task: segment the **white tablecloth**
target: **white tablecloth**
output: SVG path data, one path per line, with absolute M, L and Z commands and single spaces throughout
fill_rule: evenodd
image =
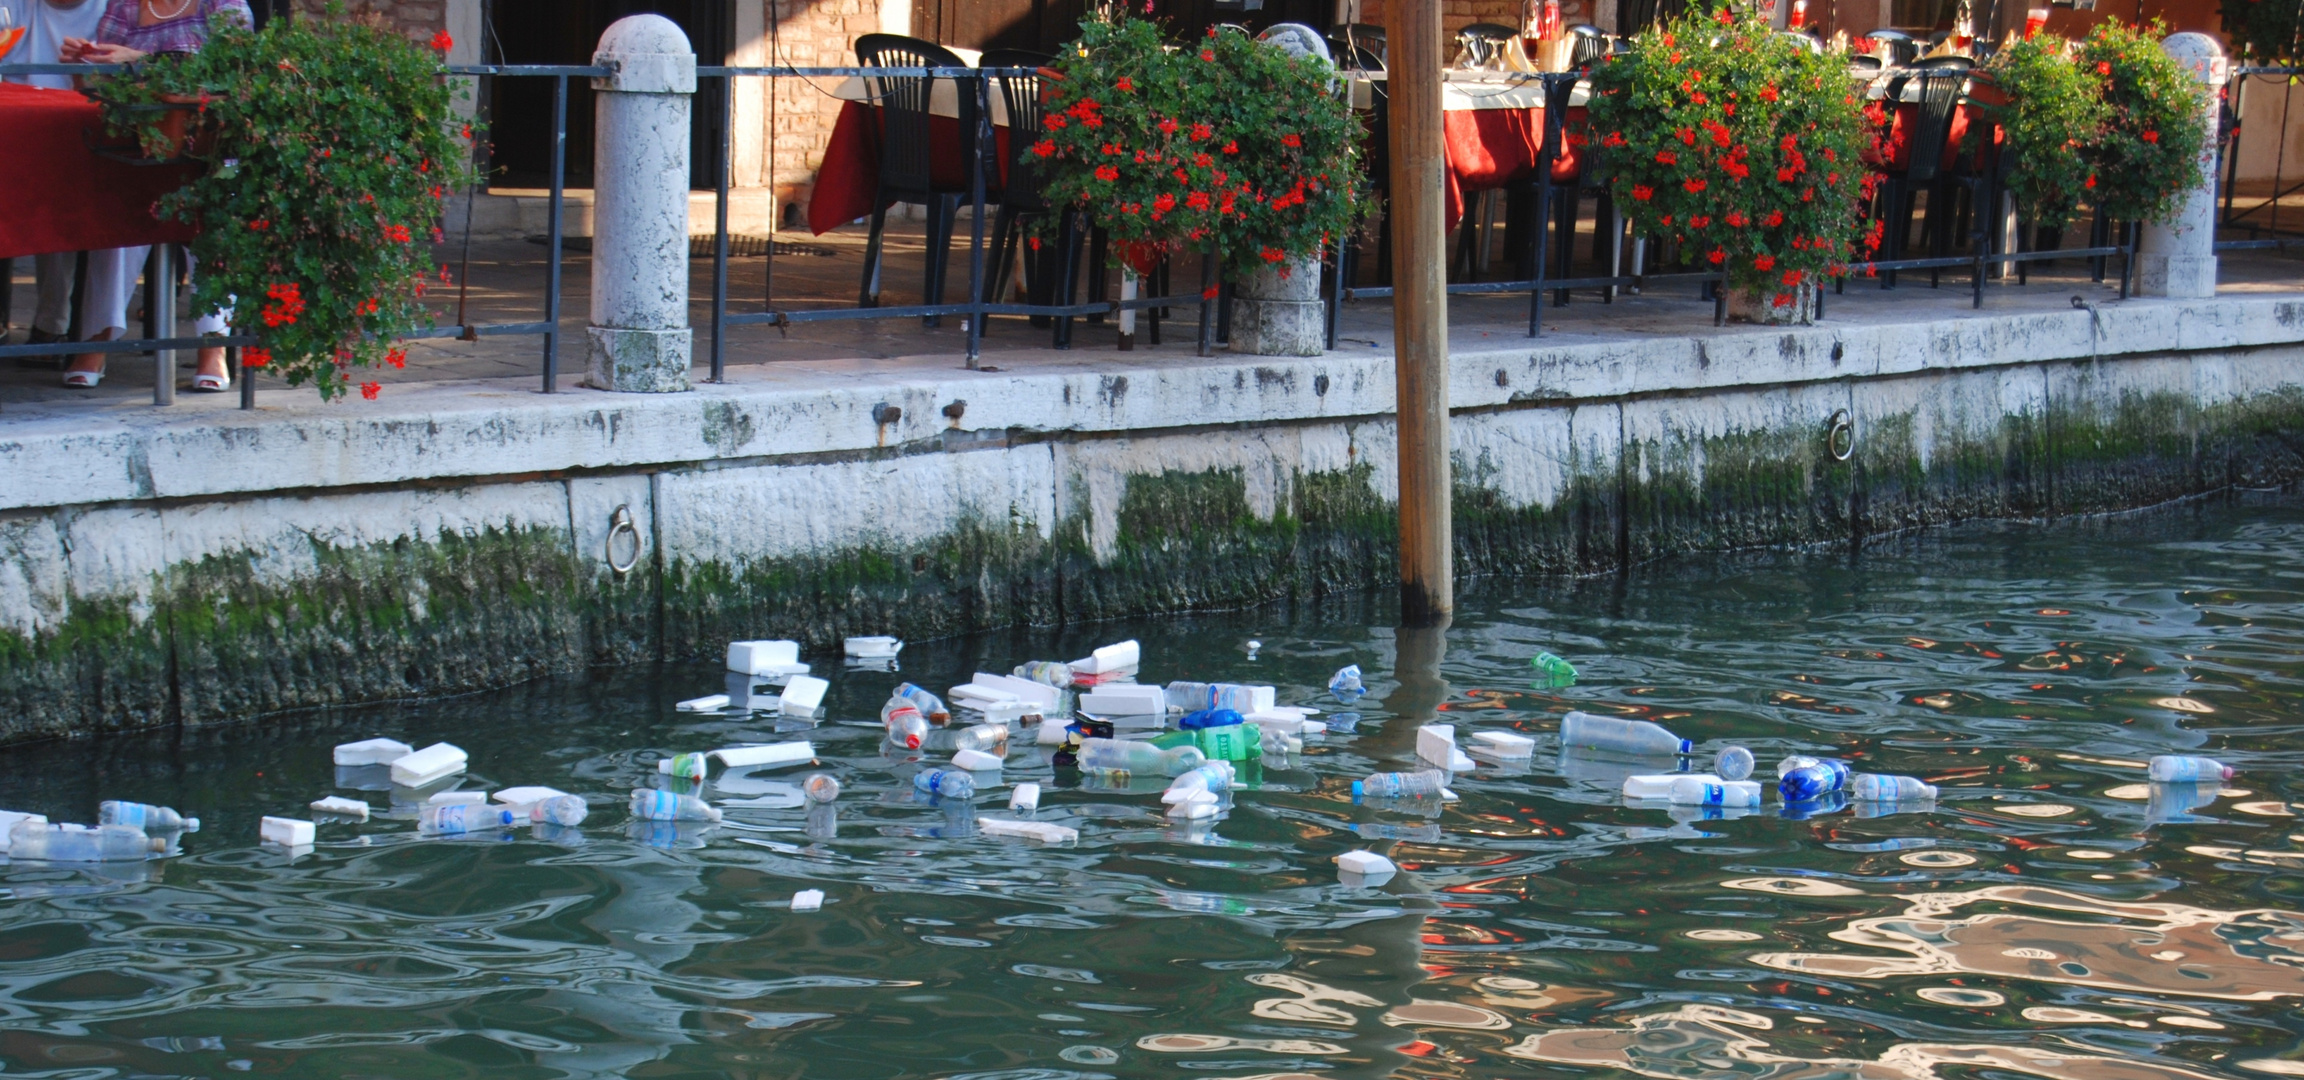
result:
M 958 86 L 953 80 L 937 78 L 931 88 L 931 115 L 953 118 L 958 117 Z M 842 80 L 833 91 L 833 97 L 850 101 L 870 101 L 872 96 L 862 76 L 851 76 Z M 994 126 L 1007 126 L 1008 120 L 1003 96 L 996 85 L 991 92 L 991 121 Z M 951 47 L 951 51 L 972 67 L 980 64 L 982 54 L 980 50 Z

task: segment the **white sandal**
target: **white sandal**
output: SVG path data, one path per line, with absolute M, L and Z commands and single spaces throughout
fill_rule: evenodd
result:
M 101 368 L 96 371 L 66 371 L 63 377 L 63 385 L 68 388 L 97 388 L 106 372 Z
M 215 375 L 203 373 L 196 373 L 193 378 L 191 388 L 195 392 L 211 393 L 228 391 L 231 385 L 231 378 L 229 374 Z

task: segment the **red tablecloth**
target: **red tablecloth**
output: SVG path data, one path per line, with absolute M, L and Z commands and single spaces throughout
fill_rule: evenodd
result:
M 189 240 L 196 231 L 186 225 L 160 221 L 151 213 L 157 200 L 193 176 L 196 166 L 137 166 L 99 156 L 88 149 L 86 135 L 102 132 L 98 106 L 77 92 L 0 84 L 0 258 L 55 252 L 102 249 Z
M 1482 191 L 1503 188 L 1533 176 L 1540 156 L 1544 127 L 1544 110 L 1540 108 L 1450 110 L 1444 113 L 1444 140 L 1448 163 L 1445 185 L 1445 215 L 1447 228 L 1455 228 L 1470 196 Z M 1574 147 L 1565 147 L 1551 169 L 1555 183 L 1575 182 L 1581 175 L 1581 152 Z M 1584 108 L 1572 107 L 1567 115 L 1570 127 L 1584 120 Z
M 845 102 L 829 140 L 809 203 L 808 222 L 813 234 L 820 234 L 874 212 L 872 201 L 877 184 L 879 135 L 876 110 L 865 102 Z M 933 179 L 939 188 L 965 191 L 969 185 L 958 121 L 952 117 L 932 116 L 930 125 Z M 1009 142 L 1009 129 L 994 127 L 999 178 L 1005 179 Z M 987 189 L 987 200 L 997 197 L 997 187 Z

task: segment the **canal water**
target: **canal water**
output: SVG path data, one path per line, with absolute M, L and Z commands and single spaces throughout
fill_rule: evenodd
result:
M 1349 602 L 913 644 L 893 674 L 808 655 L 834 683 L 820 727 L 677 713 L 674 702 L 723 689 L 714 664 L 607 672 L 457 700 L 0 752 L 0 806 L 85 822 L 103 797 L 168 803 L 205 819 L 176 858 L 98 871 L 17 864 L 0 871 L 0 1070 L 11 1076 L 1079 1078 L 1141 1076 L 2160 1077 L 2304 1075 L 2304 740 L 2304 499 L 2264 496 L 2051 526 L 1974 525 L 1867 548 L 1683 560 L 1597 581 L 1473 587 L 1446 635 L 1397 633 L 1380 603 Z M 1003 785 L 962 806 L 915 801 L 911 758 L 882 751 L 875 710 L 900 677 L 935 687 L 1132 636 L 1143 643 L 1142 678 L 1267 682 L 1346 727 L 1262 772 L 1221 819 L 1184 828 L 1161 816 L 1156 784 L 1096 790 L 1019 745 L 1004 777 L 1046 787 L 1038 818 L 1079 828 L 1078 843 L 1053 847 L 977 834 L 970 815 L 1009 816 Z M 1943 786 L 1931 813 L 1701 816 L 1623 806 L 1609 767 L 1557 757 L 1553 733 L 1570 707 L 1654 718 L 1711 751 L 1748 745 L 1767 776 L 1785 753 L 1832 754 Z M 326 826 L 308 854 L 257 845 L 257 820 L 332 794 L 391 800 L 336 788 L 330 746 L 377 735 L 467 747 L 474 788 L 546 783 L 588 797 L 592 817 L 574 832 L 428 840 L 406 816 Z M 807 736 L 845 788 L 832 837 L 811 836 L 776 772 L 708 792 L 729 818 L 713 829 L 656 830 L 627 821 L 626 797 L 668 753 Z M 1410 764 L 1418 722 L 1534 735 L 1534 763 L 1458 774 L 1451 805 L 1355 805 L 1350 779 Z M 2182 792 L 2146 784 L 2146 757 L 2205 752 L 2241 770 L 2229 783 Z M 1386 853 L 1406 871 L 1377 890 L 1341 885 L 1331 860 L 1358 847 Z M 1360 664 L 1373 692 L 1345 717 L 1323 687 L 1342 664 Z M 1549 650 L 1581 669 L 1574 687 L 1539 687 L 1529 662 Z M 788 909 L 808 887 L 827 894 L 821 912 Z

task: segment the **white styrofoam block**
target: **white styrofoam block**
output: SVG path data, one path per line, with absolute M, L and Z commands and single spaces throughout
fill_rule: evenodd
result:
M 677 711 L 686 712 L 714 712 L 724 710 L 730 705 L 731 700 L 728 694 L 714 694 L 679 702 L 676 706 Z
M 953 753 L 952 762 L 955 767 L 972 772 L 1000 770 L 1005 762 L 1001 757 L 979 750 L 963 749 Z
M 1418 754 L 1424 761 L 1450 771 L 1469 771 L 1477 765 L 1455 745 L 1455 730 L 1453 724 L 1428 724 L 1418 729 Z
M 427 806 L 467 805 L 480 806 L 489 802 L 489 793 L 483 790 L 450 790 L 433 793 L 427 800 Z
M 531 785 L 504 789 L 494 793 L 492 799 L 493 803 L 511 808 L 526 808 L 551 798 L 561 797 L 569 793 L 547 786 Z
M 846 656 L 860 658 L 881 658 L 897 656 L 905 642 L 892 636 L 857 636 L 844 638 L 844 651 Z
M 1061 745 L 1066 740 L 1069 721 L 1061 717 L 1050 716 L 1044 717 L 1036 729 L 1035 744 L 1045 746 Z
M 366 801 L 334 796 L 329 796 L 313 802 L 309 807 L 315 814 L 325 814 L 365 821 L 369 819 L 371 812 L 371 806 Z
M 464 770 L 467 766 L 468 756 L 465 751 L 451 744 L 440 742 L 402 757 L 391 762 L 391 778 L 395 784 L 405 787 L 421 787 Z
M 798 664 L 799 645 L 796 641 L 782 640 L 735 641 L 729 644 L 726 656 L 726 666 L 729 671 L 758 675 L 771 674 L 776 667 Z
M 1058 688 L 1034 681 L 1013 676 L 981 672 L 977 672 L 972 675 L 971 686 L 1004 692 L 1018 699 L 1038 705 L 1044 709 L 1055 709 L 1060 704 L 1061 692 Z
M 1167 705 L 1164 688 L 1158 686 L 1142 684 L 1112 684 L 1099 687 L 1082 695 L 1079 700 L 1079 710 L 1095 715 L 1134 716 L 1153 715 L 1166 715 Z
M 813 668 L 807 663 L 796 662 L 788 664 L 772 664 L 763 672 L 757 673 L 764 679 L 771 682 L 796 676 L 809 674 Z
M 1685 777 L 1693 777 L 1701 782 L 1710 783 L 1720 782 L 1718 777 L 1707 774 L 1665 773 L 1661 774 L 1636 774 L 1627 776 L 1623 782 L 1621 790 L 1623 797 L 1631 799 L 1664 799 L 1669 797 L 1673 783 Z
M 262 841 L 290 847 L 311 846 L 316 838 L 316 825 L 311 821 L 265 816 L 260 821 L 260 836 Z
M 791 910 L 798 913 L 813 912 L 820 910 L 826 895 L 820 890 L 811 889 L 797 892 L 791 902 Z
M 819 707 L 830 684 L 826 680 L 804 675 L 795 675 L 785 688 L 781 697 L 780 711 L 788 715 L 810 715 Z
M 802 763 L 813 760 L 816 753 L 810 741 L 793 741 L 782 743 L 723 748 L 708 752 L 712 756 L 718 757 L 724 766 L 731 769 Z
M 992 705 L 1017 703 L 1021 700 L 1018 696 L 1006 690 L 994 687 L 970 684 L 963 684 L 949 689 L 946 698 L 955 704 L 981 708 Z
M 1246 722 L 1263 727 L 1276 728 L 1288 734 L 1300 736 L 1326 734 L 1327 728 L 1324 722 L 1303 717 L 1294 709 L 1276 709 L 1245 716 Z
M 980 833 L 991 836 L 1018 836 L 1038 840 L 1044 843 L 1061 843 L 1078 840 L 1077 829 L 1047 823 L 991 818 L 980 818 L 977 823 Z
M 1515 732 L 1495 730 L 1485 730 L 1472 733 L 1471 738 L 1474 750 L 1501 759 L 1519 759 L 1532 757 L 1535 743 L 1533 739 Z
M 978 710 L 988 722 L 1007 724 L 1020 721 L 1029 716 L 1034 717 L 1043 715 L 1043 709 L 1035 704 L 1022 701 L 988 703 Z
M 10 845 L 9 832 L 17 822 L 28 821 L 43 825 L 50 823 L 44 815 L 11 811 L 0 811 L 0 854 L 6 854 Z M 1034 786 L 1035 799 L 1038 787 Z
M 1364 850 L 1355 850 L 1336 857 L 1335 861 L 1340 872 L 1370 876 L 1395 873 L 1397 866 L 1384 856 Z
M 1091 669 L 1099 673 L 1138 667 L 1141 660 L 1141 653 L 1138 641 L 1131 639 L 1095 649 L 1090 658 L 1095 666 Z
M 1030 812 L 1037 808 L 1041 787 L 1036 783 L 1023 783 L 1015 786 L 1011 793 L 1010 809 L 1021 812 Z
M 342 744 L 334 747 L 333 758 L 334 764 L 341 766 L 352 766 L 388 764 L 411 753 L 413 749 L 407 744 L 388 738 L 374 738 L 366 740 Z

